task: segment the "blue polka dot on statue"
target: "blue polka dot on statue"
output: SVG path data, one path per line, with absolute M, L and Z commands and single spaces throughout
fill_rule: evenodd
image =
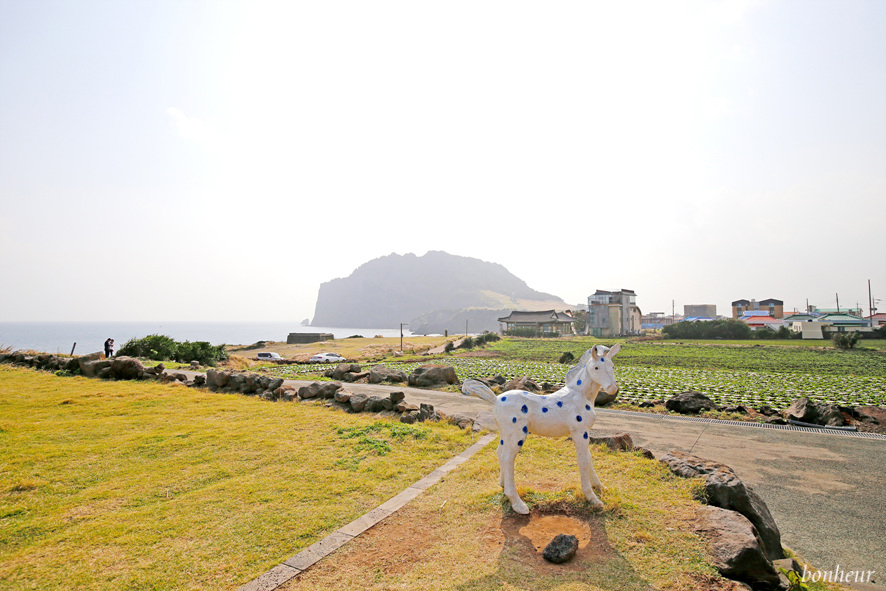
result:
M 582 422 L 583 419 L 582 418 L 579 414 L 577 417 L 576 415 L 576 419 L 578 422 Z
M 586 410 L 590 411 L 591 409 L 591 407 L 590 406 L 586 404 Z
M 507 398 L 506 396 L 502 396 L 501 399 L 502 402 L 504 402 L 508 399 Z
M 527 405 L 524 404 L 521 408 L 521 410 L 523 413 L 527 413 L 528 412 L 528 408 Z
M 504 444 L 503 440 L 500 440 L 500 445 L 503 445 Z
M 518 446 L 522 446 L 524 442 L 523 440 L 519 440 L 518 442 Z
M 528 426 L 524 426 L 523 428 L 523 432 L 526 433 L 528 433 Z
M 515 417 L 513 418 L 512 419 L 512 423 L 516 423 L 517 422 L 517 418 Z
M 558 401 L 557 404 L 558 407 L 562 407 L 563 406 L 563 402 L 562 401 Z
M 582 380 L 580 379 L 578 380 L 577 381 L 577 385 L 581 385 L 582 384 Z
M 547 407 L 543 407 L 542 410 L 543 413 L 547 413 L 548 411 Z
M 583 436 L 585 438 L 583 439 L 588 439 L 589 437 L 588 433 L 586 431 Z

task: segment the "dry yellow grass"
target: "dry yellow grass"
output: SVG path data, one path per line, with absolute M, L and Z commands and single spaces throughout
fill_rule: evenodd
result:
M 7 589 L 234 589 L 390 498 L 472 444 L 471 435 L 442 423 L 411 426 L 333 411 L 320 404 L 274 403 L 239 395 L 221 394 L 155 383 L 131 383 L 71 378 L 0 365 L 0 587 Z

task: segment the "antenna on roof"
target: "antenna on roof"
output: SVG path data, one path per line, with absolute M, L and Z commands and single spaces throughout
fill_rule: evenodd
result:
M 835 293 L 836 297 L 837 313 L 839 313 L 840 312 L 839 297 L 838 293 Z

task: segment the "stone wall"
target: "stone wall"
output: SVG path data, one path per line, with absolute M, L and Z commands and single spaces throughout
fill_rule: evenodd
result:
M 334 340 L 334 335 L 330 333 L 289 333 L 287 340 L 287 344 L 302 344 L 318 342 L 330 340 Z

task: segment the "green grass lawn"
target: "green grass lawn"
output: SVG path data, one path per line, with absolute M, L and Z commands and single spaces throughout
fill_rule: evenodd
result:
M 470 445 L 473 436 L 452 426 L 435 424 L 413 426 L 373 421 L 370 416 L 337 413 L 319 404 L 272 403 L 253 398 L 152 383 L 127 383 L 63 377 L 0 365 L 0 579 L 3 589 L 234 589 L 398 493 Z

